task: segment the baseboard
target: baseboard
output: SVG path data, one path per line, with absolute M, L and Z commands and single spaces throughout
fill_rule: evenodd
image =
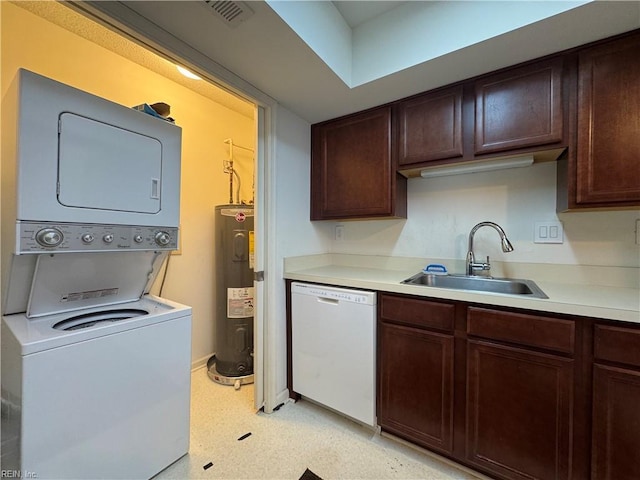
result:
M 445 464 L 463 471 L 471 475 L 479 480 L 492 480 L 491 478 L 479 472 L 448 458 L 414 444 L 402 438 L 396 436 L 388 432 L 380 431 L 379 434 L 381 437 L 389 439 L 408 448 L 437 460 Z
M 204 367 L 206 367 L 208 361 L 214 354 L 215 353 L 211 353 L 192 362 L 191 366 L 191 370 L 194 371 Z

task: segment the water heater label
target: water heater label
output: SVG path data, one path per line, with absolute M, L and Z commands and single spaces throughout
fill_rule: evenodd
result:
M 254 291 L 254 287 L 245 287 L 241 288 L 227 288 L 227 318 L 243 318 L 252 317 L 254 314 L 254 306 L 253 301 Z

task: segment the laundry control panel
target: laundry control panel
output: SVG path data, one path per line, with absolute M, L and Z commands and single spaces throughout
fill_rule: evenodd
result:
M 178 246 L 178 228 L 172 227 L 160 227 L 136 226 L 80 224 L 37 222 L 18 222 L 18 233 L 16 253 L 21 254 L 49 252 L 96 252 L 121 250 L 176 250 Z

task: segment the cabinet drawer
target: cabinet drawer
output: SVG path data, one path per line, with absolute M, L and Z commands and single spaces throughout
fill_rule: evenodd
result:
M 418 327 L 434 328 L 444 330 L 452 331 L 454 327 L 455 305 L 412 298 L 387 295 L 382 295 L 380 301 L 381 319 L 393 321 Z
M 595 325 L 594 338 L 594 355 L 596 359 L 623 363 L 635 366 L 640 368 L 640 330 L 623 327 L 603 325 Z
M 574 321 L 533 315 L 508 312 L 473 307 L 469 307 L 467 317 L 467 331 L 469 335 L 516 343 L 522 345 L 557 351 L 564 353 L 573 353 L 575 345 L 575 325 Z

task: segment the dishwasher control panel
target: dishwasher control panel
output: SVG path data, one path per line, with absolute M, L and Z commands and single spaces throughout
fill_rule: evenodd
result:
M 320 298 L 338 301 L 342 301 L 360 304 L 364 304 L 368 305 L 375 304 L 375 292 L 356 291 L 352 290 L 330 287 L 326 287 L 307 284 L 292 283 L 292 293 L 295 293 L 314 296 Z

